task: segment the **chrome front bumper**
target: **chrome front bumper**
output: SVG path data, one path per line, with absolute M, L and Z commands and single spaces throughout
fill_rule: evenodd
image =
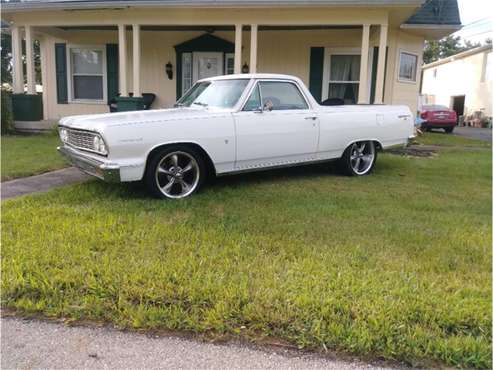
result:
M 66 146 L 61 146 L 56 149 L 76 167 L 82 171 L 92 176 L 94 176 L 107 182 L 120 182 L 120 168 L 118 165 L 108 164 L 102 161 L 99 161 L 91 157 L 86 156 Z

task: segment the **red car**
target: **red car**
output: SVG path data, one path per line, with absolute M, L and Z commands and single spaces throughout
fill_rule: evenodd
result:
M 446 133 L 452 133 L 457 123 L 457 115 L 455 111 L 442 105 L 424 105 L 422 108 L 421 117 L 424 121 L 421 125 L 421 129 L 428 131 L 432 129 L 437 128 L 444 129 Z

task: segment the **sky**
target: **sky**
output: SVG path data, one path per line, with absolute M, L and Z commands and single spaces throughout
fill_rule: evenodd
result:
M 462 38 L 475 42 L 482 42 L 488 37 L 493 39 L 493 0 L 458 0 L 461 19 L 463 26 L 463 28 L 453 35 L 458 35 Z

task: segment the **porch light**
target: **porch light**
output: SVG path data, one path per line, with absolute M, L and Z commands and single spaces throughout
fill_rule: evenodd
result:
M 243 66 L 242 67 L 242 73 L 249 73 L 249 67 L 247 63 L 245 62 Z
M 171 80 L 173 79 L 173 67 L 170 61 L 165 65 L 165 69 L 168 79 Z

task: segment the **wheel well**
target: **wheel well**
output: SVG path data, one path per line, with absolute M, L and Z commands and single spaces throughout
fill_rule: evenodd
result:
M 183 146 L 187 147 L 192 148 L 201 154 L 206 164 L 208 173 L 212 176 L 216 175 L 215 167 L 210 157 L 206 151 L 199 145 L 195 143 L 185 142 L 175 143 L 164 144 L 156 147 L 151 150 L 147 157 L 146 162 L 146 172 L 147 170 L 147 166 L 149 163 L 151 158 L 164 148 L 172 146 Z

